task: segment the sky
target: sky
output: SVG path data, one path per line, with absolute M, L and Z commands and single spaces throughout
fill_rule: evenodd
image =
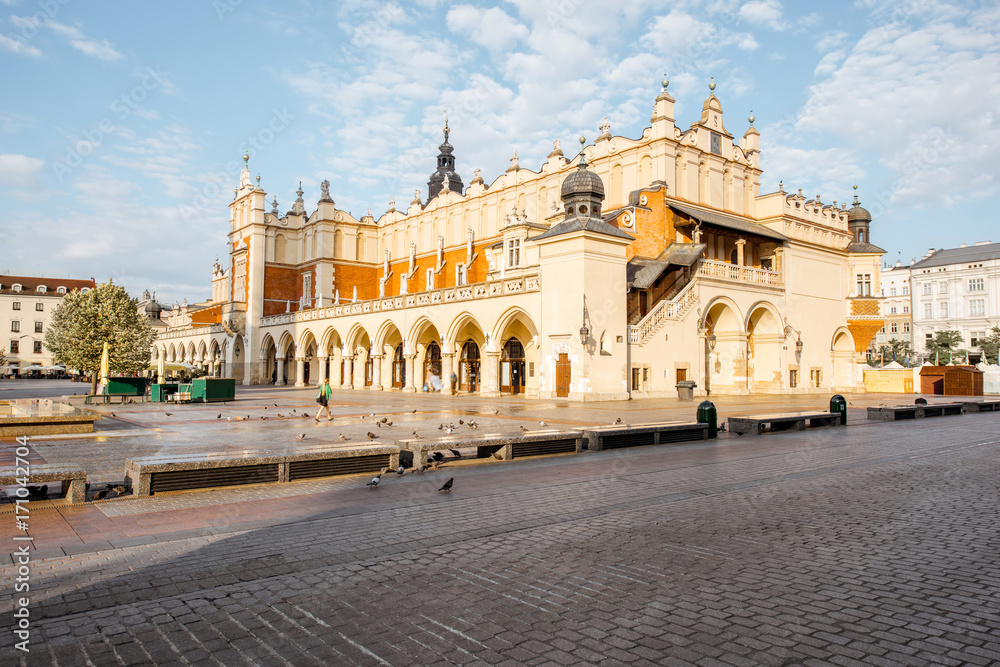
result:
M 851 201 L 853 184 L 873 217 L 871 241 L 887 250 L 886 261 L 920 259 L 929 249 L 1000 240 L 997 226 L 1000 129 L 1000 3 L 921 0 L 839 2 L 694 0 L 515 0 L 491 5 L 426 1 L 409 3 L 222 0 L 160 3 L 0 0 L 0 260 L 0 274 L 112 279 L 136 296 L 148 288 L 166 303 L 209 299 L 212 263 L 227 252 L 228 206 L 247 151 L 251 172 L 283 212 L 291 207 L 300 180 L 311 212 L 326 178 L 337 206 L 359 217 L 371 209 L 377 218 L 394 198 L 405 205 L 433 172 L 444 116 L 448 114 L 458 170 L 467 185 L 478 167 L 489 183 L 506 169 L 515 150 L 523 168 L 539 169 L 557 139 L 572 147 L 581 134 L 594 141 L 606 116 L 615 135 L 639 138 L 666 73 L 679 127 L 696 122 L 713 77 L 729 131 L 742 137 L 751 109 L 761 134 L 762 194 L 783 187 L 826 201 Z

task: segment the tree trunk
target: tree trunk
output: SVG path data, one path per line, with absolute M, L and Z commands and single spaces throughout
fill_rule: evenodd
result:
M 91 375 L 91 394 L 93 395 L 97 393 L 98 375 L 98 371 L 94 371 Z

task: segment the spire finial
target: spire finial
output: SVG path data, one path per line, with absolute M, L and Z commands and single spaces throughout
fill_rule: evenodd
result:
M 586 138 L 582 135 L 578 138 L 581 146 L 579 168 L 584 169 L 587 167 L 587 163 L 586 159 L 585 150 Z
M 664 73 L 664 77 L 662 81 L 661 80 L 662 90 L 661 92 L 666 93 L 669 84 L 669 80 L 666 73 Z
M 857 192 L 858 188 L 857 184 L 853 185 L 854 195 L 853 203 L 856 207 L 860 205 L 860 203 Z
M 245 152 L 243 156 L 243 161 L 244 159 L 245 166 L 248 166 L 249 157 L 248 153 Z
M 450 132 L 449 125 L 447 108 L 444 109 L 445 120 L 443 132 L 445 141 L 447 144 Z
M 709 87 L 711 94 L 714 94 L 715 88 L 716 90 L 716 85 L 714 81 L 714 76 L 713 76 L 709 85 Z
M 258 173 L 256 177 L 256 181 L 259 188 L 260 180 L 261 182 L 261 177 L 259 173 Z
M 751 127 L 752 127 L 754 122 L 755 122 L 755 117 L 751 108 L 750 113 L 748 120 Z
M 278 216 L 278 202 L 276 198 L 276 194 L 275 194 L 271 203 L 272 205 L 272 214 L 276 216 Z

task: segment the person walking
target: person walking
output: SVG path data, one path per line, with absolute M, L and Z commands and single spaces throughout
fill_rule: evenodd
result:
M 327 421 L 332 421 L 332 417 L 329 411 L 329 400 L 332 395 L 332 390 L 328 378 L 325 378 L 323 384 L 320 388 L 316 400 L 321 406 L 315 418 L 316 423 L 320 421 L 319 417 L 325 410 L 327 418 Z

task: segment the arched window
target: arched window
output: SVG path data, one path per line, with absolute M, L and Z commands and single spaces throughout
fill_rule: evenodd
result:
M 392 387 L 397 388 L 402 388 L 405 383 L 405 362 L 403 354 L 403 346 L 400 342 L 396 347 L 394 351 L 392 366 Z
M 435 375 L 440 378 L 442 370 L 441 357 L 441 350 L 439 345 L 435 340 L 427 345 L 424 357 L 424 376 L 425 380 L 431 375 Z
M 504 345 L 501 352 L 500 369 L 500 389 L 502 393 L 518 394 L 523 393 L 525 381 L 525 359 L 523 346 L 517 338 L 511 337 Z
M 479 390 L 480 378 L 480 352 L 478 344 L 474 341 L 470 339 L 462 346 L 460 369 L 460 386 L 461 390 L 469 392 L 475 392 Z

